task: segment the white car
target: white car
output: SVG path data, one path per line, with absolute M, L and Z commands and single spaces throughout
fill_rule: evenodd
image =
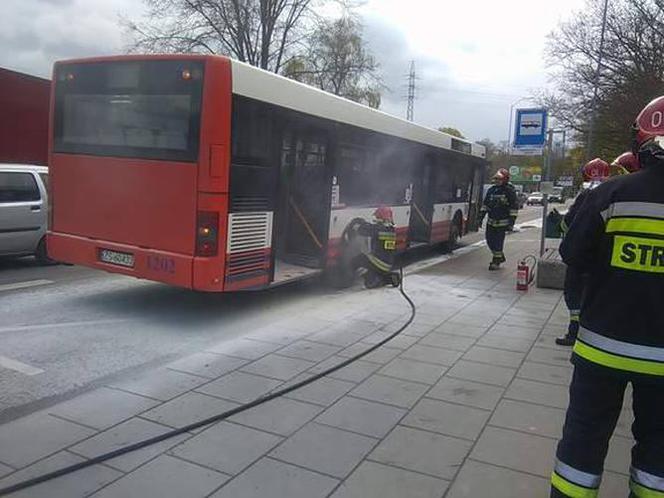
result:
M 48 183 L 48 169 L 42 166 L 26 165 L 13 165 L 0 163 L 0 256 L 21 256 L 34 255 L 42 263 L 50 263 L 46 248 L 46 236 L 48 217 L 47 187 Z
M 526 204 L 530 206 L 533 205 L 542 205 L 543 201 L 543 194 L 540 192 L 534 192 L 529 195 L 527 199 Z

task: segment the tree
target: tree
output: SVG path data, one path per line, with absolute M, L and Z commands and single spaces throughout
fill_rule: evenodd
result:
M 591 155 L 599 155 L 611 159 L 629 147 L 629 129 L 637 113 L 648 101 L 664 92 L 664 0 L 612 0 L 608 6 L 603 58 L 597 81 L 598 90 L 595 138 Z M 571 20 L 562 23 L 555 32 L 550 35 L 546 53 L 548 63 L 555 68 L 552 76 L 557 91 L 544 95 L 543 100 L 554 116 L 566 126 L 577 132 L 577 139 L 583 144 L 587 139 L 588 127 L 592 113 L 593 92 L 599 57 L 599 41 L 604 0 L 589 0 L 585 10 L 574 15 Z
M 128 51 L 201 53 L 224 54 L 258 67 L 276 72 L 280 72 L 299 41 L 315 0 L 143 0 L 148 10 L 145 22 L 140 23 L 125 19 L 121 21 L 133 39 Z
M 455 128 L 454 127 L 444 126 L 445 127 L 440 127 L 439 126 L 438 131 L 451 135 L 458 138 L 465 139 L 465 137 L 462 132 Z
M 378 108 L 381 101 L 381 81 L 378 73 L 379 65 L 367 47 L 363 37 L 363 28 L 359 21 L 347 15 L 336 20 L 320 19 L 315 29 L 307 39 L 307 50 L 300 56 L 292 58 L 284 68 L 284 75 L 337 95 Z

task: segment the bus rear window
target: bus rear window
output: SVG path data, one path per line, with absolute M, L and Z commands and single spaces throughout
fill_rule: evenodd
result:
M 198 151 L 203 73 L 203 63 L 196 61 L 151 61 L 110 62 L 64 65 L 58 67 L 56 75 L 54 138 L 54 152 L 192 162 L 197 161 Z

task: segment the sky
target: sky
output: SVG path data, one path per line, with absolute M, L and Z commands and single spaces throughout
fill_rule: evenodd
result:
M 368 45 L 380 63 L 385 86 L 382 110 L 404 117 L 406 108 L 407 77 L 410 61 L 414 59 L 417 76 L 417 99 L 415 105 L 415 121 L 426 126 L 451 126 L 459 129 L 469 138 L 475 140 L 487 138 L 497 141 L 507 140 L 510 104 L 524 98 L 516 107 L 528 106 L 528 98 L 547 84 L 547 69 L 543 55 L 547 35 L 562 21 L 584 6 L 584 0 L 478 0 L 474 2 L 443 0 L 367 0 L 360 9 Z M 143 9 L 140 0 L 4 0 L 0 23 L 0 66 L 49 78 L 52 62 L 61 59 L 123 52 L 127 40 L 119 22 L 120 17 L 140 19 Z

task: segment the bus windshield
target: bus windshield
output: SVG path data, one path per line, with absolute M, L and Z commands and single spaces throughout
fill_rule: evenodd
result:
M 57 68 L 54 131 L 54 152 L 192 162 L 197 160 L 198 152 L 203 72 L 203 62 L 195 61 L 154 60 L 144 61 L 102 62 L 61 65 Z

